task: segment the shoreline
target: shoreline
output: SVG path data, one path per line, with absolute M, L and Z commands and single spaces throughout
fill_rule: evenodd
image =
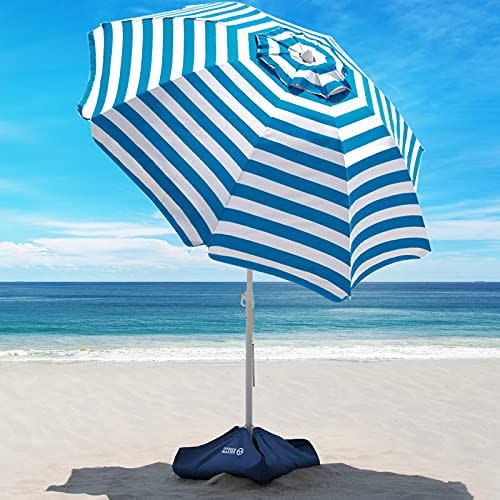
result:
M 0 362 L 54 362 L 58 363 L 75 362 L 141 362 L 169 363 L 174 362 L 238 362 L 244 360 L 244 347 L 242 339 L 236 340 L 232 338 L 221 340 L 201 339 L 187 336 L 181 339 L 172 339 L 167 336 L 159 336 L 155 338 L 137 336 L 125 338 L 104 336 L 99 338 L 85 336 L 60 339 L 41 336 L 37 339 L 31 336 L 26 339 L 4 339 L 0 347 Z M 368 339 L 315 339 L 293 338 L 280 339 L 263 337 L 256 340 L 255 356 L 258 361 L 339 360 L 365 361 L 413 360 L 500 359 L 500 339 L 492 337 L 463 337 Z
M 295 472 L 262 488 L 237 478 L 224 477 L 208 482 L 187 482 L 175 478 L 169 468 L 177 447 L 204 443 L 231 427 L 243 424 L 244 365 L 240 362 L 140 362 L 22 363 L 0 362 L 0 432 L 4 439 L 0 451 L 0 489 L 9 498 L 63 498 L 57 491 L 97 495 L 166 498 L 194 498 L 210 494 L 218 498 L 253 498 L 286 494 L 287 498 L 332 498 L 332 492 L 339 492 L 338 499 L 373 498 L 385 490 L 384 499 L 401 498 L 404 491 L 434 498 L 472 498 L 490 500 L 500 495 L 499 465 L 500 415 L 500 359 L 482 360 L 397 360 L 369 362 L 346 362 L 333 360 L 261 361 L 256 365 L 255 423 L 286 437 L 305 437 L 314 442 L 324 467 Z

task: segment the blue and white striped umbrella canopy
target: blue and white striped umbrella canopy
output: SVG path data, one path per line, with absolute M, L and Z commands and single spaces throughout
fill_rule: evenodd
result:
M 101 24 L 89 34 L 91 69 L 89 83 L 78 110 L 91 123 L 94 140 L 125 171 L 150 198 L 169 221 L 187 246 L 207 245 L 209 256 L 216 260 L 264 272 L 304 285 L 331 299 L 339 301 L 351 295 L 352 289 L 373 271 L 394 262 L 422 257 L 430 248 L 416 193 L 422 146 L 397 109 L 330 36 L 299 27 L 241 3 L 223 2 L 192 6 L 161 14 Z

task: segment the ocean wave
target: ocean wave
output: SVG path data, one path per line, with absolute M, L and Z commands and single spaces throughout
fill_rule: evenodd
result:
M 295 342 L 275 344 L 263 342 L 255 348 L 256 359 L 261 361 L 296 360 L 336 360 L 359 361 L 396 360 L 485 359 L 500 358 L 500 341 L 496 339 L 485 339 L 472 341 L 461 339 L 449 339 L 443 343 L 429 343 L 424 341 L 350 342 L 343 342 L 328 344 L 302 345 Z M 198 361 L 235 362 L 244 360 L 244 350 L 242 346 L 232 343 L 216 345 L 186 346 L 106 348 L 67 348 L 61 349 L 25 348 L 0 350 L 0 360 L 7 361 L 81 362 L 179 362 Z

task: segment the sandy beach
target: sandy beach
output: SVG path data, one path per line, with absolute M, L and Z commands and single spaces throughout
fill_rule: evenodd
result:
M 307 437 L 315 444 L 323 466 L 297 471 L 266 486 L 223 475 L 206 482 L 187 481 L 176 478 L 169 467 L 178 446 L 200 444 L 243 421 L 243 363 L 79 363 L 4 362 L 0 364 L 0 497 L 5 498 L 59 498 L 78 493 L 113 499 L 138 498 L 256 498 L 260 497 L 358 499 L 500 499 L 500 397 L 500 360 L 449 360 L 445 361 L 414 361 L 360 362 L 319 361 L 259 362 L 257 368 L 255 423 L 286 437 Z

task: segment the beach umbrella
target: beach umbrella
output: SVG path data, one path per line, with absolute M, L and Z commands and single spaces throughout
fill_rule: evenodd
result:
M 131 19 L 103 23 L 89 33 L 90 81 L 78 108 L 82 117 L 90 121 L 94 140 L 149 197 L 188 246 L 205 245 L 212 259 L 247 268 L 247 289 L 241 300 L 247 315 L 246 358 L 246 424 L 200 447 L 179 449 L 173 468 L 181 477 L 206 478 L 223 471 L 265 481 L 296 468 L 320 463 L 312 445 L 304 440 L 285 440 L 252 425 L 253 359 L 253 299 L 252 270 L 261 271 L 302 285 L 336 302 L 349 297 L 358 283 L 376 270 L 394 262 L 422 257 L 430 248 L 416 194 L 422 145 L 393 104 L 331 36 L 298 26 L 241 3 L 217 2 Z

